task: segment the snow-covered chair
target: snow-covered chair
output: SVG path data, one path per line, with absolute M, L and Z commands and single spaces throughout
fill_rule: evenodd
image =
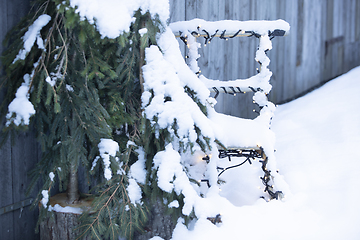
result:
M 267 100 L 267 95 L 272 87 L 269 82 L 272 74 L 268 67 L 270 61 L 266 54 L 272 47 L 271 41 L 274 37 L 281 36 L 285 36 L 289 31 L 290 27 L 288 23 L 282 20 L 270 21 L 236 21 L 228 20 L 211 22 L 200 19 L 194 19 L 194 20 L 171 23 L 170 26 L 175 36 L 181 39 L 188 47 L 187 63 L 191 70 L 198 75 L 199 79 L 205 84 L 210 91 L 215 92 L 215 98 L 221 93 L 231 94 L 251 92 L 254 93 L 253 100 L 260 108 L 260 115 L 253 120 L 234 117 L 222 114 L 216 113 L 214 109 L 208 113 L 212 121 L 221 125 L 227 124 L 229 126 L 223 126 L 219 141 L 224 145 L 218 146 L 219 152 L 219 158 L 228 158 L 230 162 L 232 157 L 243 157 L 246 159 L 241 163 L 225 168 L 218 167 L 219 176 L 228 169 L 240 166 L 245 163 L 257 158 L 262 162 L 262 169 L 265 175 L 261 178 L 266 190 L 263 190 L 269 194 L 270 199 L 278 199 L 282 197 L 282 192 L 274 187 L 273 175 L 275 174 L 273 168 L 268 166 L 274 157 L 274 136 L 270 129 L 271 120 L 275 109 L 275 105 Z M 236 37 L 251 37 L 253 36 L 259 39 L 259 43 L 255 59 L 260 65 L 257 74 L 247 79 L 240 79 L 229 81 L 213 80 L 209 79 L 202 75 L 196 59 L 200 57 L 198 50 L 202 45 L 197 42 L 197 38 L 203 37 L 206 44 L 211 42 L 214 37 L 218 37 L 222 39 L 226 40 Z M 245 137 L 239 138 L 245 133 L 252 132 Z M 210 160 L 207 155 L 203 160 Z

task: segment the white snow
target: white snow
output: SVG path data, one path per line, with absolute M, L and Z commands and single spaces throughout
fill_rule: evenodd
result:
M 66 85 L 66 89 L 71 92 L 75 91 L 74 90 L 72 86 L 67 84 Z
M 57 73 L 50 73 L 50 76 L 47 76 L 45 80 L 46 80 L 46 82 L 50 84 L 50 86 L 54 87 L 58 79 L 59 79 L 63 78 L 62 73 L 61 75 L 60 71 Z M 66 86 L 69 91 L 68 86 L 70 85 L 66 85 Z
M 142 196 L 142 192 L 140 187 L 137 182 L 133 179 L 129 179 L 129 184 L 127 188 L 128 195 L 132 204 L 136 206 L 136 204 L 142 204 L 141 201 Z
M 140 148 L 135 151 L 138 153 L 138 159 L 135 163 L 130 166 L 129 177 L 133 178 L 134 179 L 139 183 L 141 184 L 145 184 L 146 179 L 146 175 L 147 173 L 145 167 L 145 161 L 146 163 L 145 154 L 143 148 Z
M 42 194 L 43 198 L 42 198 L 41 202 L 43 205 L 45 209 L 47 206 L 47 204 L 49 200 L 49 195 L 48 190 L 42 190 Z
M 100 158 L 98 155 L 96 158 L 95 156 L 94 162 L 93 160 L 92 166 L 90 171 L 94 171 L 93 170 L 96 166 L 98 159 L 100 159 Z
M 150 239 L 148 240 L 164 240 L 164 239 L 158 236 L 155 236 Z
M 104 166 L 104 177 L 108 180 L 110 180 L 112 177 L 112 172 L 110 166 L 110 156 L 115 157 L 117 152 L 119 151 L 119 146 L 117 142 L 111 139 L 108 139 L 102 138 L 98 146 L 101 158 L 102 158 Z M 96 164 L 98 159 L 96 157 L 93 163 L 92 168 L 93 169 L 94 168 Z
M 169 0 L 133 0 L 129 1 L 125 0 L 70 0 L 70 7 L 77 8 L 76 12 L 78 12 L 83 20 L 86 18 L 90 23 L 95 24 L 102 37 L 116 38 L 117 37 L 124 32 L 128 32 L 130 25 L 136 20 L 133 16 L 135 11 L 136 11 L 140 8 L 143 13 L 149 11 L 152 17 L 158 15 L 161 22 L 165 25 L 167 20 L 169 17 Z
M 357 171 L 360 167 L 360 161 L 356 154 L 356 150 L 360 144 L 360 110 L 358 104 L 360 100 L 359 92 L 360 88 L 360 66 L 343 75 L 301 98 L 278 107 L 272 125 L 272 129 L 276 135 L 276 154 L 277 164 L 281 175 L 289 186 L 289 190 L 282 201 L 273 200 L 268 202 L 255 197 L 262 192 L 263 187 L 258 179 L 260 163 L 254 161 L 252 165 L 247 164 L 227 171 L 220 177 L 227 182 L 221 185 L 220 195 L 215 193 L 207 194 L 206 198 L 201 199 L 204 215 L 212 214 L 212 218 L 220 213 L 222 222 L 216 225 L 198 214 L 199 219 L 190 230 L 185 227 L 180 218 L 172 238 L 173 240 L 184 239 L 224 239 L 279 240 L 298 239 L 317 240 L 321 239 L 334 240 L 342 239 L 357 240 L 360 235 L 358 224 L 360 220 L 360 206 L 357 202 L 360 198 L 360 176 Z M 221 164 L 227 164 L 224 160 Z
M 174 150 L 171 143 L 166 146 L 165 151 L 158 152 L 155 156 L 153 160 L 154 164 L 153 168 L 158 170 L 157 174 L 158 178 L 158 185 L 163 191 L 170 192 L 174 190 L 178 195 L 183 193 L 184 197 L 184 205 L 181 212 L 185 215 L 189 215 L 193 209 L 194 205 L 199 202 L 200 198 L 195 190 L 192 186 L 186 174 L 183 170 L 183 168 L 180 162 L 181 158 L 180 154 Z
M 261 35 L 267 35 L 269 30 L 272 32 L 277 29 L 280 30 L 284 30 L 287 34 L 290 30 L 290 25 L 283 20 L 267 21 L 260 20 L 254 21 L 241 21 L 233 20 L 211 21 L 206 21 L 202 19 L 195 19 L 188 21 L 180 21 L 172 23 L 169 25 L 173 32 L 185 34 L 190 35 L 194 31 L 203 35 L 205 29 L 211 36 L 216 32 L 220 35 L 225 29 L 227 34 L 235 34 L 238 30 L 242 30 L 244 32 L 249 31 L 254 32 Z
M 175 200 L 170 203 L 168 205 L 169 208 L 178 208 L 179 206 L 179 202 L 176 200 Z
M 40 16 L 34 21 L 34 22 L 28 29 L 24 36 L 22 38 L 24 42 L 24 44 L 23 49 L 20 50 L 18 54 L 15 58 L 13 62 L 14 63 L 18 60 L 24 60 L 27 54 L 31 49 L 36 41 L 37 44 L 39 49 L 44 49 L 44 42 L 42 38 L 41 37 L 40 32 L 43 27 L 47 25 L 51 18 L 49 15 L 44 14 Z
M 52 172 L 50 172 L 49 175 L 50 180 L 53 181 L 55 176 L 56 175 Z
M 25 74 L 23 78 L 25 80 L 22 84 L 17 90 L 15 97 L 8 107 L 8 112 L 6 117 L 7 119 L 6 126 L 9 126 L 12 122 L 16 125 L 24 124 L 25 125 L 29 125 L 30 119 L 31 116 L 35 114 L 35 110 L 33 105 L 32 104 L 29 100 L 29 86 L 31 78 L 30 74 Z M 15 114 L 15 117 L 12 116 Z
M 146 34 L 148 30 L 146 29 L 148 28 L 143 28 L 139 30 L 139 34 L 142 36 Z
M 205 115 L 198 106 L 184 90 L 184 87 L 187 86 L 196 91 L 198 99 L 205 105 L 210 93 L 206 87 L 187 66 L 183 59 L 176 39 L 169 28 L 158 40 L 160 49 L 156 46 L 151 46 L 145 50 L 147 64 L 143 67 L 144 83 L 144 92 L 142 96 L 142 103 L 145 110 L 146 117 L 159 127 L 164 129 L 168 128 L 170 131 L 174 121 L 176 119 L 178 139 L 186 144 L 188 142 L 194 142 L 197 137 L 194 127 L 195 125 L 201 129 L 203 135 L 211 139 L 215 139 L 211 121 Z M 154 95 L 152 99 L 150 91 L 153 91 Z M 171 98 L 171 101 L 165 101 L 167 97 Z M 157 118 L 156 124 L 154 119 Z
M 57 212 L 68 213 L 80 214 L 84 211 L 80 208 L 76 207 L 71 207 L 69 206 L 63 207 L 58 204 L 56 204 L 52 207 L 53 206 L 49 206 L 48 211 L 53 211 Z

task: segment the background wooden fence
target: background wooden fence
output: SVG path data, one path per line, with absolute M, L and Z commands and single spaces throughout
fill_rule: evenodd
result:
M 270 94 L 270 100 L 278 104 L 288 101 L 305 93 L 312 89 L 360 64 L 360 1 L 356 0 L 210 0 L 172 0 L 171 5 L 171 16 L 170 21 L 189 20 L 195 18 L 200 18 L 211 21 L 227 19 L 234 20 L 268 20 L 285 19 L 291 26 L 290 35 L 286 37 L 274 38 L 273 43 L 273 48 L 268 54 L 271 61 L 269 68 L 273 73 L 271 81 L 273 88 Z M 227 41 L 215 38 L 210 44 L 201 49 L 202 57 L 198 60 L 203 74 L 209 78 L 227 80 L 250 77 L 255 74 L 257 65 L 254 59 L 258 41 L 253 38 L 237 38 Z M 256 117 L 253 113 L 252 96 L 233 96 L 221 94 L 218 98 L 217 110 L 232 115 L 246 117 Z
M 38 160 L 39 152 L 38 144 L 34 138 L 32 133 L 25 133 L 11 139 L 16 143 L 12 146 L 9 140 L 0 151 L 0 240 L 31 239 L 38 239 L 38 235 L 35 234 L 35 227 L 38 215 L 37 211 L 30 211 L 28 206 L 30 202 L 25 200 L 34 199 L 37 193 L 33 192 L 30 196 L 24 196 L 30 180 L 27 174 L 35 165 Z M 29 10 L 29 1 L 19 0 L 0 0 L 0 39 L 1 43 L 6 34 Z M 0 128 L 1 130 L 5 119 L 1 119 L 0 122 L 2 123 Z M 2 43 L 0 46 L 0 53 L 3 49 Z M 17 210 L 11 211 L 11 206 Z M 21 203 L 26 206 L 21 208 Z M 0 94 L 0 100 L 2 99 L 1 92 Z M 7 211 L 6 214 L 2 212 Z
M 360 64 L 360 0 L 170 0 L 171 10 L 170 22 L 200 18 L 210 21 L 227 19 L 238 20 L 275 20 L 281 18 L 290 23 L 291 27 L 290 36 L 273 39 L 273 49 L 268 53 L 271 61 L 269 69 L 273 72 L 272 80 L 273 89 L 269 98 L 276 103 L 281 103 L 295 98 Z M 26 173 L 37 163 L 39 154 L 38 146 L 31 133 L 18 135 L 13 146 L 8 142 L 0 151 L 0 209 L 10 205 L 35 197 L 34 193 L 30 196 L 24 196 L 29 180 Z M 211 44 L 201 49 L 202 56 L 199 60 L 199 64 L 205 76 L 210 78 L 226 80 L 249 77 L 255 74 L 257 65 L 254 59 L 258 41 L 254 38 L 236 38 L 226 42 L 219 39 L 213 40 Z M 0 240 L 27 239 L 38 239 L 38 235 L 33 234 L 38 212 L 29 211 L 29 207 L 25 207 L 2 214 L 0 210 Z M 29 10 L 29 0 L 0 0 L 0 41 L 2 41 L 6 33 Z M 218 98 L 217 110 L 232 115 L 252 118 L 256 116 L 253 112 L 252 98 L 251 94 L 233 96 L 221 94 Z M 0 53 L 4 49 L 0 45 Z

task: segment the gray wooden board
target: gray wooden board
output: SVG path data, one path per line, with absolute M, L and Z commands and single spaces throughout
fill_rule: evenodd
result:
M 269 54 L 271 62 L 269 67 L 273 74 L 272 83 L 273 89 L 270 95 L 271 101 L 278 103 L 286 101 L 304 93 L 318 85 L 349 70 L 354 67 L 360 65 L 359 54 L 351 50 L 357 49 L 360 38 L 360 2 L 356 0 L 321 0 L 317 1 L 307 0 L 231 0 L 223 1 L 185 0 L 185 19 L 189 20 L 196 17 L 211 21 L 227 19 L 240 20 L 270 20 L 283 19 L 289 22 L 291 26 L 290 35 L 283 38 L 274 39 L 273 48 Z M 256 73 L 256 65 L 253 61 L 257 45 L 257 41 L 250 41 L 238 39 L 227 44 L 213 40 L 208 49 L 202 50 L 203 57 L 198 61 L 203 73 L 210 78 L 227 80 L 252 76 Z M 245 116 L 250 117 L 252 108 L 251 103 L 251 96 L 240 96 L 232 97 L 221 94 L 218 98 L 217 111 L 237 116 Z M 344 36 L 344 40 L 330 44 L 325 52 L 325 42 L 340 36 Z M 172 8 L 171 13 L 176 15 L 179 20 L 180 10 Z
M 39 188 L 35 188 L 29 197 L 25 195 L 27 189 L 31 179 L 28 176 L 28 172 L 35 167 L 38 157 L 38 144 L 33 134 L 30 132 L 21 134 L 15 139 L 15 143 L 12 147 L 12 159 L 13 191 L 13 200 L 15 203 L 26 199 L 30 197 L 35 199 Z M 34 233 L 38 214 L 36 210 L 32 211 L 28 205 L 27 207 L 13 211 L 14 223 L 14 239 L 22 239 L 25 235 L 27 239 L 37 239 L 37 237 Z
M 1 188 L 0 201 L 0 207 L 4 207 L 13 203 L 12 175 L 11 156 L 11 150 L 10 141 L 7 141 L 3 147 L 0 151 L 0 184 Z M 13 213 L 9 212 L 2 215 L 0 215 L 0 239 L 8 239 L 12 240 L 14 235 L 13 226 Z M 2 0 L 0 3 L 0 42 L 4 38 L 7 31 L 8 22 L 7 15 L 7 1 Z M 4 121 L 2 118 L 0 121 L 1 124 L 0 131 L 3 127 Z M 0 52 L 4 51 L 2 43 L 0 47 Z M 0 99 L 4 98 L 3 97 L 3 92 L 0 93 Z
M 38 154 L 36 142 L 31 134 L 23 134 L 14 139 L 16 144 L 12 146 L 9 139 L 0 151 L 0 184 L 1 188 L 0 203 L 0 207 L 7 206 L 24 200 L 28 198 L 34 197 L 35 193 L 30 196 L 25 196 L 26 189 L 28 185 L 29 181 L 27 173 L 34 165 L 38 159 Z M 29 211 L 29 205 L 27 207 L 0 215 L 0 239 L 6 239 L 10 240 L 21 239 L 38 239 L 38 235 L 35 234 L 35 226 L 37 219 L 37 211 Z M 2 42 L 8 30 L 18 22 L 28 11 L 30 1 L 26 0 L 14 0 L 12 1 L 0 0 L 0 41 Z M 4 49 L 1 44 L 0 53 Z M 4 96 L 0 93 L 0 100 Z M 4 118 L 0 121 L 4 124 Z
M 9 139 L 0 151 L 0 184 L 1 188 L 0 201 L 0 207 L 4 207 L 8 205 L 13 204 L 13 195 L 12 180 L 12 176 L 11 147 Z M 13 225 L 13 213 L 9 212 L 2 215 L 0 215 L 0 239 L 13 239 L 14 232 Z

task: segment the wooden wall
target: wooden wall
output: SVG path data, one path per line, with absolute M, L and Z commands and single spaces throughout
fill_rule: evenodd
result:
M 274 38 L 273 43 L 273 49 L 268 53 L 271 61 L 269 68 L 273 73 L 271 82 L 274 87 L 269 97 L 271 101 L 278 104 L 288 101 L 302 95 L 312 89 L 360 64 L 360 1 L 356 0 L 210 0 L 171 0 L 171 15 L 170 22 L 200 18 L 210 21 L 227 19 L 236 20 L 270 20 L 283 19 L 291 25 L 290 35 L 286 37 Z M 203 74 L 210 78 L 228 80 L 248 77 L 256 74 L 257 65 L 254 60 L 257 44 L 257 40 L 253 38 L 236 38 L 226 42 L 219 39 L 213 40 L 211 44 L 201 49 L 202 57 L 198 60 Z M 231 96 L 223 94 L 217 98 L 216 110 L 232 115 L 252 118 L 256 116 L 252 111 L 255 106 L 251 104 L 253 96 Z
M 4 147 L 0 149 L 0 209 L 13 204 L 36 197 L 35 191 L 29 196 L 25 195 L 30 180 L 27 174 L 33 168 L 37 161 L 39 152 L 37 142 L 35 141 L 32 133 L 26 133 L 11 139 L 15 142 L 13 146 L 9 138 Z M 38 215 L 37 211 L 30 211 L 28 206 L 0 215 L 0 240 L 38 239 L 38 235 L 35 234 L 35 227 Z M 8 30 L 12 28 L 29 10 L 29 0 L 0 0 L 0 39 L 1 43 Z M 4 119 L 0 119 L 1 124 L 0 129 L 1 131 Z M 4 51 L 2 43 L 0 46 L 0 52 Z M 0 93 L 0 101 L 2 98 L 2 93 Z

